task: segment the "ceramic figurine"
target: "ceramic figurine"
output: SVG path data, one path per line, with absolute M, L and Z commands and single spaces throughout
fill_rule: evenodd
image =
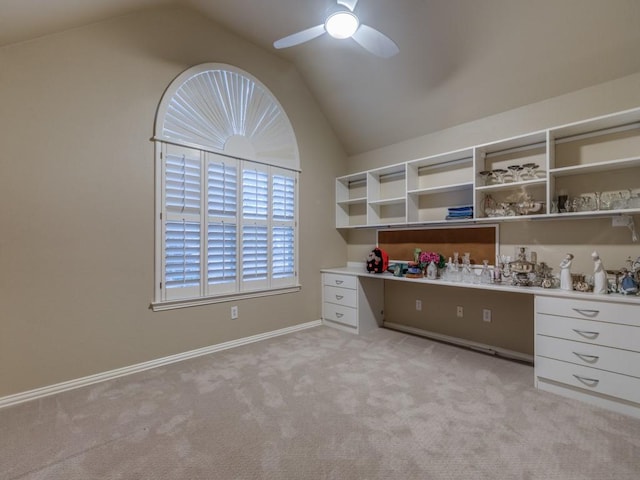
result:
M 565 257 L 560 264 L 560 270 L 561 268 L 560 277 L 560 287 L 562 290 L 566 290 L 570 291 L 573 290 L 573 283 L 570 270 L 571 268 L 572 261 L 574 257 L 573 255 L 569 253 Z
M 608 288 L 607 273 L 597 252 L 595 250 L 591 255 L 594 262 L 594 277 L 593 275 L 594 287 L 593 292 L 596 294 L 607 294 Z
M 638 293 L 639 288 L 638 284 L 635 279 L 633 273 L 623 268 L 623 273 L 624 275 L 620 284 L 619 291 L 626 295 L 630 295 L 628 294 L 634 295 Z

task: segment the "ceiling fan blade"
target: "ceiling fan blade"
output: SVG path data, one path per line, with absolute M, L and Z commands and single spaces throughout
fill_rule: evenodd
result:
M 319 25 L 315 26 L 293 34 L 276 41 L 273 44 L 276 49 L 288 48 L 308 41 L 313 39 L 325 33 L 325 28 L 323 23 Z
M 358 0 L 337 0 L 337 3 L 346 7 L 349 9 L 353 12 L 358 2 Z
M 385 35 L 377 30 L 362 23 L 358 29 L 352 37 L 357 43 L 370 52 L 380 57 L 388 58 L 398 53 L 399 49 L 395 42 Z

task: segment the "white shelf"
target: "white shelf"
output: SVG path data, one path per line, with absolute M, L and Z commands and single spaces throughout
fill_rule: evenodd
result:
M 367 202 L 370 205 L 397 205 L 405 203 L 406 199 L 405 197 L 397 197 L 395 198 L 389 198 L 372 201 Z
M 343 176 L 336 179 L 336 228 L 362 228 L 400 226 L 463 224 L 532 220 L 581 219 L 640 213 L 640 209 L 608 210 L 547 214 L 559 191 L 566 191 L 571 199 L 597 192 L 640 191 L 640 108 L 633 109 L 501 140 Z M 520 193 L 544 204 L 544 213 L 498 217 L 482 217 L 482 204 L 490 193 L 496 202 L 510 201 Z M 536 163 L 538 178 L 498 184 L 481 185 L 481 171 L 526 164 Z M 475 218 L 446 220 L 447 209 L 456 205 L 473 205 Z
M 484 186 L 480 186 L 476 187 L 476 191 L 481 192 L 486 192 L 508 190 L 529 186 L 545 185 L 547 181 L 546 178 L 539 178 L 530 180 L 515 182 L 507 182 L 503 183 Z
M 347 205 L 363 204 L 367 201 L 366 197 L 361 197 L 359 198 L 355 198 L 337 202 L 338 205 L 349 206 Z
M 425 188 L 407 191 L 408 195 L 428 195 L 435 194 L 465 190 L 469 190 L 473 188 L 473 182 L 466 182 L 464 183 L 460 183 L 448 185 L 444 185 L 436 187 Z
M 627 158 L 608 161 L 604 161 L 595 163 L 579 165 L 565 167 L 550 169 L 549 173 L 557 177 L 587 173 L 595 173 L 628 168 L 640 167 L 640 157 L 630 157 L 632 158 Z

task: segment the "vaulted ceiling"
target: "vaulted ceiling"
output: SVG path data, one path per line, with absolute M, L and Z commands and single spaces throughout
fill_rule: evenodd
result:
M 0 0 L 0 45 L 6 45 L 138 10 L 166 4 L 182 4 L 194 9 L 248 40 L 293 62 L 304 78 L 349 154 L 356 154 L 631 74 L 640 72 L 640 0 L 360 0 L 355 10 L 362 22 L 382 31 L 397 43 L 401 53 L 388 59 L 378 58 L 365 51 L 352 40 L 337 40 L 324 35 L 310 42 L 284 50 L 275 50 L 272 45 L 277 39 L 323 22 L 328 8 L 336 4 L 334 0 L 10 0 Z

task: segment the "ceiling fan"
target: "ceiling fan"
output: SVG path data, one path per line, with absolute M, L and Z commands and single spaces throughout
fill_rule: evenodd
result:
M 368 51 L 380 57 L 387 58 L 397 54 L 399 50 L 395 42 L 385 35 L 377 30 L 360 22 L 354 11 L 358 0 L 337 0 L 337 6 L 331 9 L 324 23 L 301 31 L 288 36 L 274 42 L 274 48 L 279 49 L 291 47 L 311 40 L 325 33 L 337 39 L 351 38 Z

